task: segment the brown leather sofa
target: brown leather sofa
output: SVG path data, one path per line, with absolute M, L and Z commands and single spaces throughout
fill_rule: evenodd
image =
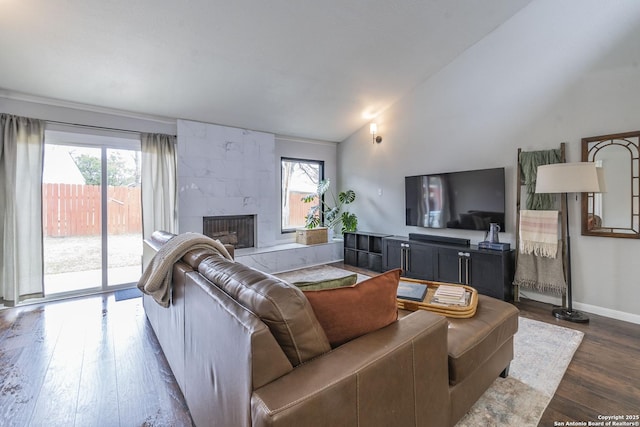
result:
M 517 309 L 510 304 L 481 295 L 476 315 L 470 319 L 449 319 L 426 311 L 402 312 L 393 324 L 331 349 L 305 297 L 297 288 L 269 275 L 203 250 L 190 252 L 174 265 L 172 305 L 165 309 L 145 294 L 143 302 L 145 311 L 185 398 L 195 424 L 199 426 L 233 427 L 250 426 L 424 426 L 441 427 L 454 425 L 501 373 L 506 374 L 513 355 L 513 336 L 517 330 Z M 147 244 L 158 247 L 172 235 L 155 233 Z

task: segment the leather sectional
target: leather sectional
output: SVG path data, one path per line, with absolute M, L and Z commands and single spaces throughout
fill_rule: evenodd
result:
M 173 293 L 170 308 L 163 308 L 147 295 L 142 296 L 145 311 L 186 401 L 195 425 L 224 427 L 261 426 L 430 426 L 434 427 L 453 426 L 500 374 L 506 375 L 513 356 L 513 338 L 518 326 L 518 311 L 512 304 L 481 295 L 476 315 L 469 319 L 450 319 L 425 311 L 399 312 L 398 321 L 332 349 L 303 293 L 297 288 L 273 276 L 225 259 L 206 250 L 188 252 L 173 268 Z M 158 231 L 146 243 L 158 248 L 172 236 Z

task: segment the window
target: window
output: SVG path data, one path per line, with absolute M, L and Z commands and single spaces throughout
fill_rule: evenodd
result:
M 296 228 L 305 227 L 305 218 L 312 204 L 302 202 L 303 197 L 311 193 L 315 193 L 319 182 L 324 178 L 324 161 L 285 158 L 281 158 L 281 209 L 282 217 L 281 228 L 282 232 L 293 232 Z

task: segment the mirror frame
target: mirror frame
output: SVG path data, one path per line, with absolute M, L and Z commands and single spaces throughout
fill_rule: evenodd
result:
M 630 178 L 631 186 L 631 210 L 630 214 L 631 218 L 631 227 L 633 227 L 633 220 L 635 215 L 638 224 L 640 221 L 640 175 L 640 135 L 640 131 L 629 132 L 584 138 L 582 140 L 582 162 L 592 162 L 596 160 L 595 156 L 600 149 L 613 145 L 617 145 L 629 150 L 631 165 L 631 174 Z M 589 208 L 589 200 L 594 197 L 594 193 L 581 193 L 582 211 L 582 235 L 605 237 L 640 239 L 640 229 L 636 230 L 632 228 L 612 227 L 607 227 L 605 223 L 597 232 L 588 228 Z M 622 232 L 622 230 L 627 230 L 627 232 Z M 634 177 L 634 170 L 636 174 Z

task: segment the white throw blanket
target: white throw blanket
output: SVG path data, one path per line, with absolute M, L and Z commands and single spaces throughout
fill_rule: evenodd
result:
M 232 258 L 222 243 L 211 238 L 198 233 L 183 233 L 175 236 L 162 246 L 155 255 L 143 273 L 137 285 L 142 292 L 153 297 L 156 302 L 166 308 L 170 305 L 172 291 L 171 284 L 172 279 L 173 265 L 183 257 L 187 252 L 197 249 L 209 249 L 232 261 Z
M 520 210 L 520 217 L 519 240 L 519 249 L 520 253 L 552 258 L 556 258 L 558 250 L 558 211 L 552 210 Z

